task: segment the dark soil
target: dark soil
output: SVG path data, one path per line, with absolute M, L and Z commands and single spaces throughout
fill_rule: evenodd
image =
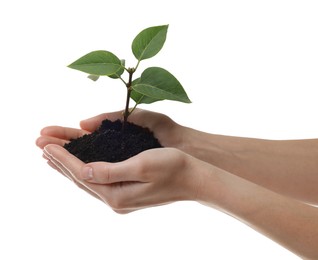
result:
M 64 145 L 64 148 L 81 160 L 86 163 L 98 161 L 117 162 L 125 160 L 141 152 L 149 149 L 162 147 L 158 140 L 154 137 L 153 133 L 149 131 L 149 129 L 127 122 L 124 129 L 122 121 L 118 120 L 113 122 L 109 120 L 104 120 L 98 130 L 94 132 L 72 140 L 68 143 Z

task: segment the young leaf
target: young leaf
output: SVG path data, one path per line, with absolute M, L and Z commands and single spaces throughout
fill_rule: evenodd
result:
M 165 70 L 161 68 L 157 67 L 152 67 L 146 69 L 142 74 L 139 81 L 134 85 L 132 86 L 133 90 L 141 94 L 156 100 L 162 100 L 166 99 L 169 100 L 173 100 L 187 103 L 191 103 L 185 91 L 180 83 L 172 74 Z
M 138 92 L 133 89 L 132 89 L 130 97 L 134 100 L 136 104 L 149 104 L 155 102 L 160 101 L 163 99 L 158 99 L 146 96 Z M 132 86 L 136 85 L 140 80 L 140 78 L 136 78 L 132 83 Z
M 154 56 L 160 51 L 164 44 L 166 39 L 167 29 L 168 31 L 168 25 L 162 25 L 164 26 L 160 26 L 150 27 L 146 29 L 145 29 L 138 34 L 133 41 L 132 46 L 132 51 L 137 60 L 139 61 L 150 58 Z
M 99 51 L 94 51 L 87 54 L 77 60 L 68 66 L 69 67 L 73 69 L 79 70 L 83 72 L 99 76 L 104 75 L 111 75 L 115 73 L 120 70 L 121 66 L 121 61 L 112 53 L 107 51 L 103 51 L 101 50 Z
M 87 76 L 89 77 L 88 78 L 92 80 L 93 81 L 97 81 L 98 80 L 100 76 L 91 74 Z

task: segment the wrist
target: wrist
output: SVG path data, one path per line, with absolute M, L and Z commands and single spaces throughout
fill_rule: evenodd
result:
M 190 155 L 179 150 L 180 157 L 174 160 L 180 162 L 174 166 L 175 169 L 179 168 L 178 172 L 181 173 L 176 175 L 177 179 L 176 186 L 181 193 L 180 194 L 179 200 L 197 201 L 197 202 L 201 201 L 201 194 L 203 186 L 208 176 L 207 172 L 210 165 L 205 162 L 199 160 Z
M 221 199 L 222 189 L 223 188 L 222 183 L 222 179 L 221 170 L 213 165 L 200 160 L 194 158 L 192 162 L 192 166 L 188 168 L 192 170 L 193 179 L 192 184 L 192 194 L 194 195 L 192 200 L 202 204 L 207 205 L 211 207 L 215 207 L 219 203 Z
M 187 127 L 183 127 L 182 131 L 179 131 L 180 134 L 179 137 L 178 149 L 182 150 L 183 152 L 187 153 L 200 160 L 213 164 L 217 166 L 219 165 L 219 161 L 225 158 L 229 158 L 229 156 L 233 154 L 227 145 L 221 140 L 222 136 L 210 134 L 196 130 Z
M 250 208 L 255 204 L 250 201 L 254 199 L 250 194 L 250 190 L 254 190 L 256 185 L 249 183 L 245 180 L 213 165 L 207 164 L 206 167 L 201 167 L 202 171 L 200 175 L 201 181 L 200 189 L 197 194 L 197 202 L 210 207 L 229 214 L 239 218 L 243 218 L 248 215 L 254 210 Z

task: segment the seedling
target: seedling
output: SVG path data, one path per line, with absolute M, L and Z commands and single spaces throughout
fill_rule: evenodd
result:
M 185 91 L 180 83 L 171 73 L 164 69 L 159 67 L 150 67 L 144 70 L 139 78 L 133 79 L 134 74 L 138 68 L 141 61 L 147 59 L 151 58 L 157 54 L 162 48 L 165 42 L 168 28 L 168 25 L 164 25 L 147 28 L 140 32 L 134 39 L 131 46 L 133 54 L 137 60 L 136 67 L 125 67 L 125 60 L 121 60 L 111 52 L 103 50 L 94 51 L 87 54 L 77 60 L 67 67 L 78 70 L 89 74 L 89 78 L 95 81 L 101 76 L 107 76 L 113 79 L 118 79 L 122 81 L 126 87 L 127 93 L 125 108 L 123 114 L 125 125 L 129 116 L 140 103 L 149 104 L 157 101 L 166 100 L 173 100 L 187 103 L 191 103 Z M 135 101 L 135 106 L 129 110 L 129 103 L 131 98 Z M 128 73 L 128 80 L 123 79 L 124 72 Z

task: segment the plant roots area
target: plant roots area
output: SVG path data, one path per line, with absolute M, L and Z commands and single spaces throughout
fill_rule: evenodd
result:
M 64 148 L 85 163 L 98 161 L 117 162 L 125 160 L 145 150 L 162 147 L 158 140 L 154 136 L 152 132 L 150 132 L 148 128 L 144 128 L 129 122 L 126 123 L 123 129 L 123 122 L 119 120 L 116 121 L 104 120 L 99 128 L 95 132 L 88 134 L 76 139 L 72 139 L 69 143 L 65 144 Z

